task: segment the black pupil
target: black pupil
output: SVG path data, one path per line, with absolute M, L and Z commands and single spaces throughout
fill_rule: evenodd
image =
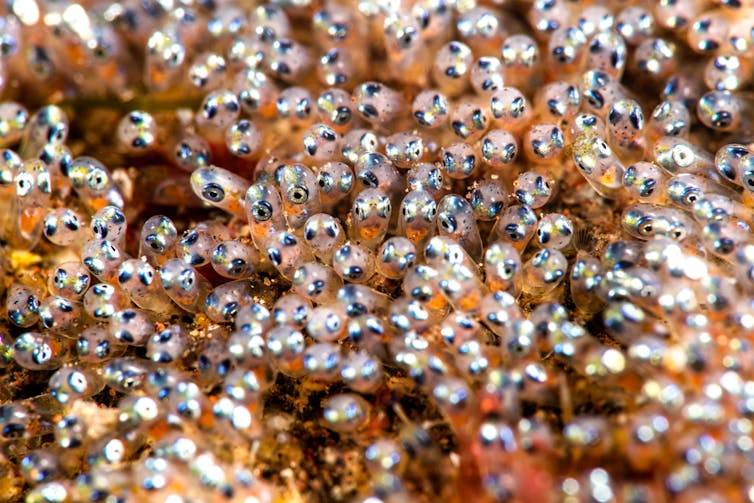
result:
M 216 184 L 212 183 L 207 185 L 206 185 L 203 192 L 203 196 L 210 201 L 217 202 L 221 201 L 224 197 L 224 193 L 223 188 Z
M 158 251 L 162 251 L 163 248 L 162 245 L 157 237 L 153 235 L 152 235 L 147 238 L 147 241 L 149 245 L 153 250 Z
M 291 193 L 291 197 L 292 201 L 297 202 L 304 202 L 307 198 L 308 194 L 306 189 L 302 187 L 295 187 Z
M 270 218 L 272 213 L 271 207 L 268 202 L 259 202 L 256 206 L 256 216 L 258 220 L 266 220 Z

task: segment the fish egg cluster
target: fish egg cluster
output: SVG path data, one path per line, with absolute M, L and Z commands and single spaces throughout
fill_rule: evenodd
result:
M 0 303 L 0 500 L 33 503 L 124 502 L 274 502 L 754 503 L 754 2 L 748 0 L 273 0 L 269 3 L 232 0 L 7 0 L 0 5 Z

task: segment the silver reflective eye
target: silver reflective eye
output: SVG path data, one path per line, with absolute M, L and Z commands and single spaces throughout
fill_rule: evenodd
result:
M 216 203 L 220 202 L 224 199 L 225 195 L 224 189 L 219 185 L 215 183 L 207 183 L 202 189 L 202 196 L 209 201 Z
M 652 236 L 654 232 L 653 219 L 650 217 L 642 217 L 637 223 L 636 227 L 639 233 L 644 236 Z
M 195 283 L 195 276 L 194 271 L 189 269 L 185 269 L 180 273 L 179 278 L 179 283 L 181 287 L 184 291 L 190 291 Z
M 295 185 L 289 188 L 288 193 L 289 198 L 293 203 L 298 204 L 302 204 L 306 202 L 309 198 L 309 192 L 307 188 L 303 186 L 299 185 Z
M 670 231 L 670 235 L 674 240 L 678 241 L 682 241 L 686 238 L 687 234 L 686 233 L 686 229 L 678 225 L 679 226 L 674 226 Z
M 439 222 L 443 229 L 448 232 L 455 232 L 457 225 L 455 218 L 450 215 L 444 214 L 439 217 Z
M 154 273 L 150 268 L 145 270 L 140 270 L 138 274 L 139 279 L 141 283 L 147 286 L 151 285 L 154 279 Z
M 754 171 L 747 170 L 742 173 L 742 178 L 743 186 L 748 190 L 754 192 Z
M 150 248 L 156 252 L 161 253 L 165 250 L 164 242 L 160 238 L 157 234 L 150 234 L 145 237 L 145 242 Z
M 684 191 L 683 198 L 682 202 L 688 206 L 692 206 L 700 197 L 701 193 L 698 189 L 694 188 L 690 188 Z
M 267 221 L 272 217 L 273 211 L 272 205 L 266 201 L 259 201 L 252 204 L 252 214 L 256 221 Z
M 90 188 L 95 191 L 100 191 L 104 190 L 107 186 L 109 179 L 107 174 L 104 170 L 97 168 L 91 170 L 87 177 L 87 181 Z

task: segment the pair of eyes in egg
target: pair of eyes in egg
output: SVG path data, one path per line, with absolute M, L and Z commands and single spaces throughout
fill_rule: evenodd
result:
M 425 201 L 409 202 L 409 204 L 402 204 L 401 211 L 404 221 L 407 223 L 413 222 L 420 214 L 424 219 L 425 221 L 430 222 L 434 220 L 437 213 L 436 203 L 432 199 Z
M 641 235 L 647 237 L 653 236 L 656 230 L 655 225 L 655 218 L 646 215 L 638 220 L 635 226 L 636 231 Z M 670 224 L 669 236 L 678 241 L 683 240 L 687 234 L 686 230 L 679 225 Z
M 207 183 L 202 189 L 202 197 L 211 202 L 216 203 L 222 202 L 225 199 L 226 195 L 224 188 L 220 185 L 216 183 Z M 287 194 L 290 201 L 296 204 L 304 204 L 309 198 L 309 190 L 305 186 L 299 185 L 293 185 L 288 189 Z M 266 207 L 271 208 L 270 204 L 266 202 Z

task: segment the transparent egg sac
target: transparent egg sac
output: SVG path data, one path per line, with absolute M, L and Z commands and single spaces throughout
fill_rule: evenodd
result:
M 249 503 L 754 503 L 754 0 L 222 0 L 5 0 L 0 12 L 0 501 L 32 503 L 136 502 Z

